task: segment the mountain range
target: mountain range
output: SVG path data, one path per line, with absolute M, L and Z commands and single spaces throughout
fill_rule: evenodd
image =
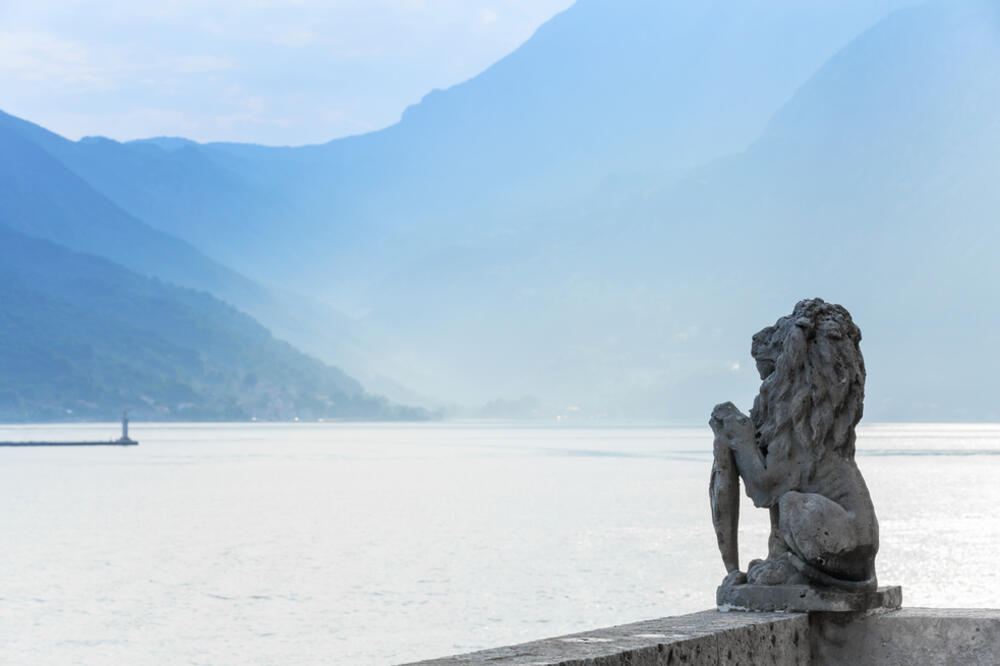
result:
M 97 137 L 71 142 L 21 119 L 0 115 L 0 222 L 14 232 L 108 259 L 139 275 L 210 293 L 254 317 L 280 337 L 399 401 L 431 407 L 488 405 L 485 414 L 703 422 L 714 403 L 732 398 L 747 407 L 757 382 L 748 353 L 750 335 L 806 297 L 818 296 L 847 305 L 862 328 L 869 371 L 868 418 L 900 420 L 1000 419 L 985 382 L 995 368 L 986 349 L 1000 323 L 991 308 L 1000 204 L 991 182 L 1000 152 L 1000 26 L 995 3 L 984 0 L 942 2 L 753 0 L 747 3 L 579 0 L 514 52 L 472 80 L 428 95 L 386 130 L 302 148 L 206 143 L 164 137 L 123 143 Z

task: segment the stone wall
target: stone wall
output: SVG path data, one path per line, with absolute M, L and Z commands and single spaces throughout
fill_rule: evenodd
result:
M 854 666 L 883 665 L 896 666 L 924 664 L 947 665 L 987 664 L 1000 666 L 1000 610 L 929 609 L 913 608 L 859 618 L 839 618 L 835 614 L 815 613 L 810 616 L 810 639 L 813 664 L 850 664 Z
M 805 665 L 820 666 L 843 664 L 854 666 L 943 664 L 977 664 L 995 666 L 1000 664 L 1000 610 L 907 609 L 869 614 L 831 613 L 754 613 L 709 611 L 684 616 L 670 617 L 423 662 L 423 666 L 462 666 L 481 663 L 493 666 L 623 666 L 765 665 Z

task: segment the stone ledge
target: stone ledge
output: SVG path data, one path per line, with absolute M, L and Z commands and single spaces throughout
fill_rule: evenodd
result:
M 914 665 L 995 666 L 1000 664 L 1000 610 L 909 608 L 887 613 L 866 615 L 861 617 L 852 614 L 810 613 L 810 642 L 814 665 L 851 664 L 855 666 L 909 666 Z
M 721 613 L 716 610 L 629 624 L 507 647 L 421 662 L 422 666 L 460 666 L 485 663 L 501 666 L 619 666 L 624 663 L 634 666 L 672 665 L 809 664 L 808 616 L 804 614 L 770 613 Z
M 681 666 L 753 664 L 830 666 L 844 664 L 853 666 L 968 665 L 995 666 L 1000 663 L 1000 610 L 929 609 L 918 608 L 875 612 L 752 613 L 711 611 L 630 624 L 418 663 L 427 666 L 467 666 L 475 663 L 502 666 Z

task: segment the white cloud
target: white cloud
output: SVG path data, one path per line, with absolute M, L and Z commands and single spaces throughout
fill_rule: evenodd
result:
M 481 21 L 485 26 L 489 26 L 495 23 L 499 20 L 499 16 L 493 9 L 488 8 L 482 10 L 480 14 Z
M 228 57 L 205 55 L 180 55 L 168 59 L 160 66 L 176 73 L 191 74 L 226 71 L 234 66 L 234 61 Z
M 91 64 L 89 50 L 81 44 L 60 38 L 52 33 L 42 32 L 7 32 L 0 32 L 0 70 L 8 76 L 28 81 L 59 83 L 98 83 L 102 77 L 101 68 Z
M 674 333 L 672 337 L 674 341 L 683 342 L 691 340 L 698 336 L 699 328 L 697 325 L 691 325 L 685 329 Z
M 11 4 L 0 1 L 0 90 L 4 91 L 3 109 L 41 123 L 66 122 L 49 128 L 72 138 L 97 133 L 121 139 L 144 135 L 186 135 L 197 140 L 248 141 L 277 144 L 317 143 L 394 123 L 405 108 L 434 88 L 445 88 L 474 76 L 526 40 L 543 21 L 572 4 L 572 0 L 161 0 L 155 3 L 118 0 L 35 0 Z M 233 85 L 240 86 L 241 96 L 227 95 Z
M 294 47 L 298 48 L 312 45 L 317 43 L 321 40 L 319 36 L 315 31 L 304 29 L 288 29 L 280 32 L 271 39 L 273 43 L 280 46 Z

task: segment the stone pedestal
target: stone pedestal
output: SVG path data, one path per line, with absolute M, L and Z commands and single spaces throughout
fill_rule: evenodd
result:
M 800 585 L 780 585 L 770 586 L 745 584 L 719 587 L 717 591 L 717 606 L 720 611 L 804 612 L 864 612 L 874 610 L 894 610 L 900 608 L 902 599 L 901 586 L 881 587 L 871 592 L 851 592 Z

